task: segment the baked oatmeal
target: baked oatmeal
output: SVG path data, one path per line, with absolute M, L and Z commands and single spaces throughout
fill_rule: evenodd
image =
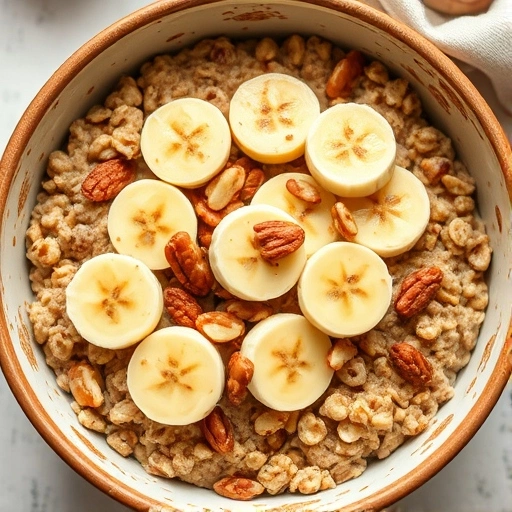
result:
M 107 443 L 123 457 L 134 456 L 148 473 L 209 488 L 229 498 L 248 499 L 264 492 L 273 495 L 287 491 L 311 494 L 359 476 L 372 461 L 387 457 L 405 441 L 425 430 L 441 405 L 453 396 L 456 373 L 468 363 L 489 298 L 483 275 L 490 262 L 491 250 L 484 226 L 475 209 L 475 183 L 455 153 L 451 140 L 428 122 L 419 99 L 405 79 L 393 77 L 383 64 L 353 51 L 347 53 L 322 38 L 293 35 L 282 41 L 270 39 L 234 41 L 221 37 L 200 42 L 173 55 L 160 55 L 142 65 L 139 76 L 122 76 L 113 92 L 70 126 L 67 146 L 50 154 L 47 171 L 27 233 L 27 255 L 32 264 L 30 278 L 36 300 L 28 307 L 36 342 L 40 344 L 59 386 L 73 397 L 71 405 L 82 426 L 105 435 Z M 265 406 L 247 390 L 253 370 L 239 351 L 243 336 L 260 322 L 278 313 L 300 313 L 296 286 L 280 297 L 262 301 L 241 300 L 212 280 L 201 282 L 207 289 L 191 289 L 173 265 L 155 272 L 163 290 L 164 308 L 156 330 L 178 324 L 207 332 L 207 323 L 228 321 L 236 334 L 216 345 L 226 366 L 227 383 L 222 398 L 205 420 L 178 426 L 166 425 L 149 419 L 132 400 L 127 383 L 127 367 L 136 347 L 109 349 L 93 345 L 80 336 L 66 313 L 66 288 L 84 262 L 100 254 L 116 252 L 108 233 L 108 212 L 113 199 L 127 183 L 144 178 L 156 179 L 141 155 L 140 142 L 144 120 L 162 105 L 184 96 L 203 99 L 218 107 L 227 119 L 231 97 L 242 83 L 268 72 L 291 75 L 304 81 L 316 94 L 322 111 L 338 103 L 368 104 L 391 124 L 397 144 L 396 164 L 410 171 L 425 185 L 430 204 L 430 216 L 425 231 L 410 251 L 383 259 L 392 278 L 392 301 L 381 321 L 367 333 L 341 338 L 333 337 L 328 361 L 335 374 L 319 400 L 301 410 L 279 411 Z M 242 185 L 215 208 L 210 208 L 204 187 L 184 190 L 198 218 L 197 243 L 201 253 L 207 253 L 215 227 L 228 213 L 248 204 L 262 183 L 284 172 L 310 174 L 303 156 L 282 164 L 262 164 L 246 156 L 233 143 L 225 169 L 236 168 Z M 333 216 L 341 241 L 355 235 L 349 212 L 339 203 Z M 187 246 L 196 242 L 190 238 L 173 242 Z M 314 194 L 303 185 L 298 194 Z

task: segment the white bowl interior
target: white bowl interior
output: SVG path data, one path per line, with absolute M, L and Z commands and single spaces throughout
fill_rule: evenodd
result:
M 151 497 L 153 502 L 187 511 L 206 509 L 266 510 L 294 503 L 294 510 L 331 510 L 341 508 L 370 497 L 382 489 L 399 486 L 401 480 L 438 451 L 472 412 L 495 368 L 505 340 L 510 316 L 510 206 L 504 179 L 496 155 L 478 118 L 457 91 L 457 84 L 441 77 L 428 61 L 397 39 L 359 19 L 320 6 L 288 1 L 261 4 L 245 0 L 220 2 L 173 13 L 144 25 L 116 41 L 75 75 L 46 112 L 25 149 L 8 195 L 5 214 L 2 220 L 2 238 L 0 246 L 1 280 L 5 314 L 13 342 L 15 356 L 35 396 L 61 433 L 64 444 L 71 443 L 81 452 L 82 460 L 121 483 Z M 226 34 L 237 37 L 297 33 L 316 33 L 348 48 L 355 48 L 382 60 L 396 73 L 409 79 L 423 100 L 424 106 L 436 126 L 451 136 L 461 159 L 477 180 L 479 209 L 486 223 L 494 253 L 488 277 L 491 292 L 488 310 L 476 348 L 468 366 L 459 374 L 454 398 L 441 408 L 433 424 L 422 434 L 410 440 L 388 458 L 373 464 L 358 478 L 313 496 L 287 495 L 260 498 L 248 503 L 236 502 L 216 496 L 213 492 L 148 475 L 135 460 L 125 459 L 109 448 L 103 437 L 81 427 L 69 406 L 70 397 L 58 388 L 52 371 L 46 366 L 42 352 L 35 347 L 25 309 L 32 296 L 27 274 L 28 265 L 25 261 L 25 232 L 49 153 L 64 141 L 69 124 L 102 98 L 122 73 L 135 71 L 142 62 L 152 55 L 171 51 L 207 36 Z M 499 208 L 501 220 L 496 217 Z

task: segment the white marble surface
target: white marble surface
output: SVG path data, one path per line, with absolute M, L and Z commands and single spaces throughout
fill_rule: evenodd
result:
M 54 70 L 75 50 L 101 29 L 123 16 L 149 2 L 141 0 L 0 0 L 0 155 L 3 151 L 18 120 L 29 103 Z M 53 453 L 25 417 L 12 395 L 0 372 L 0 408 L 2 419 L 0 431 L 0 512 L 121 512 L 129 510 L 103 494 L 75 473 Z M 392 508 L 405 512 L 512 512 L 512 385 L 509 384 L 489 418 L 474 438 L 451 463 L 426 484 Z M 487 80 L 478 73 L 471 72 L 469 76 L 485 96 L 512 140 L 512 117 L 506 115 L 497 102 Z

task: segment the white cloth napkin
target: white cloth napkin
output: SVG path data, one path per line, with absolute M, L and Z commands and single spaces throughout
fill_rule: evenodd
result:
M 446 54 L 478 69 L 487 75 L 491 81 L 501 104 L 508 112 L 512 112 L 512 0 L 495 0 L 486 12 L 474 15 L 453 16 L 443 15 L 428 8 L 419 0 L 363 0 L 363 2 L 386 12 L 423 35 L 432 42 Z

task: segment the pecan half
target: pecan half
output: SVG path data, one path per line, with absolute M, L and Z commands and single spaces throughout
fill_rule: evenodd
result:
M 252 362 L 238 351 L 232 354 L 227 365 L 227 371 L 228 377 L 226 386 L 228 399 L 234 405 L 241 405 L 247 394 L 247 387 L 253 376 L 254 370 L 254 366 Z
M 408 343 L 396 343 L 391 346 L 389 353 L 390 360 L 397 373 L 406 381 L 415 386 L 419 387 L 424 386 L 430 383 L 432 379 L 433 370 L 431 364 L 420 351 Z
M 250 201 L 252 199 L 256 192 L 265 180 L 265 175 L 263 171 L 259 168 L 255 168 L 248 171 L 245 180 L 244 184 L 240 192 L 239 197 L 241 201 L 246 202 Z
M 321 198 L 320 193 L 317 187 L 305 180 L 299 179 L 288 179 L 286 183 L 286 189 L 294 196 L 308 203 L 315 205 L 321 203 Z
M 331 208 L 331 214 L 335 228 L 343 238 L 350 241 L 354 239 L 358 232 L 357 226 L 350 210 L 341 201 L 337 201 Z
M 245 501 L 249 500 L 263 493 L 265 489 L 265 487 L 257 481 L 242 477 L 232 476 L 223 478 L 215 483 L 214 483 L 213 488 L 216 493 L 220 495 L 231 499 Z
M 186 291 L 176 287 L 166 287 L 163 292 L 164 302 L 164 306 L 172 320 L 178 325 L 195 328 L 196 320 L 203 312 L 202 308 L 193 296 Z
M 203 435 L 213 450 L 219 453 L 227 453 L 232 451 L 234 447 L 234 436 L 232 424 L 220 406 L 216 406 L 211 413 L 202 420 L 200 425 Z
M 245 332 L 245 323 L 233 314 L 226 311 L 210 311 L 202 314 L 198 316 L 195 323 L 195 327 L 206 337 L 211 341 L 215 343 L 224 343 L 232 341 L 242 336 Z
M 346 97 L 351 93 L 354 80 L 362 74 L 364 69 L 364 56 L 358 51 L 352 50 L 342 59 L 335 66 L 326 84 L 326 93 L 329 98 Z
M 207 295 L 213 286 L 214 280 L 208 261 L 200 247 L 193 241 L 187 232 L 182 231 L 174 234 L 165 247 L 165 256 L 175 276 L 184 288 L 194 294 L 199 296 L 203 296 Z
M 124 187 L 134 181 L 136 174 L 136 167 L 135 162 L 121 159 L 113 159 L 98 164 L 94 168 L 87 176 L 82 183 L 81 190 L 82 194 L 89 200 L 95 202 L 100 202 L 109 200 L 116 196 Z
M 253 226 L 255 233 L 255 241 L 260 251 L 262 258 L 270 262 L 273 262 L 291 254 L 300 248 L 305 239 L 305 232 L 300 226 L 292 222 L 274 220 L 276 221 L 267 221 L 259 223 Z
M 426 267 L 413 272 L 403 279 L 394 303 L 395 310 L 403 318 L 410 318 L 427 307 L 436 294 L 441 285 L 443 277 L 443 272 L 437 267 Z

